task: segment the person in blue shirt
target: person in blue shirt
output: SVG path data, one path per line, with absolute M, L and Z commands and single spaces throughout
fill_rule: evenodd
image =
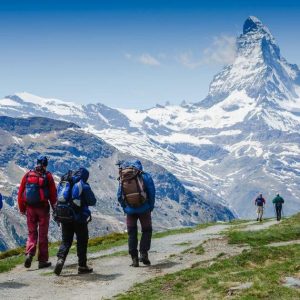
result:
M 2 195 L 0 192 L 0 210 L 1 210 L 3 206 Z
M 72 178 L 74 184 L 72 188 L 72 202 L 74 203 L 73 207 L 75 212 L 74 220 L 71 222 L 61 224 L 62 230 L 62 241 L 57 254 L 58 259 L 54 271 L 55 274 L 59 276 L 63 268 L 65 261 L 73 242 L 74 236 L 76 234 L 77 242 L 78 270 L 78 274 L 92 273 L 93 269 L 87 266 L 87 249 L 89 236 L 88 229 L 88 224 L 91 220 L 91 213 L 88 206 L 94 206 L 96 203 L 96 198 L 88 182 L 89 174 L 88 170 L 84 168 L 80 168 L 74 175 Z
M 152 221 L 151 212 L 153 211 L 155 202 L 155 186 L 152 178 L 150 174 L 143 171 L 143 166 L 139 160 L 123 162 L 120 166 L 120 174 L 119 185 L 117 195 L 118 201 L 122 207 L 126 215 L 126 219 L 128 236 L 128 241 L 129 253 L 132 259 L 132 267 L 139 267 L 139 261 L 146 265 L 151 265 L 150 261 L 148 257 L 148 251 L 150 250 L 152 234 Z M 140 255 L 140 260 L 138 254 L 138 232 L 137 221 L 140 221 L 142 230 L 142 234 L 139 247 Z

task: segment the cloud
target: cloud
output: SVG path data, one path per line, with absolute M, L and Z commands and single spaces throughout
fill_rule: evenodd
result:
M 198 67 L 202 65 L 203 63 L 201 59 L 196 59 L 194 56 L 193 52 L 190 49 L 189 51 L 179 54 L 177 58 L 178 62 L 182 64 L 184 66 L 188 68 L 193 69 Z
M 205 64 L 206 63 L 208 64 L 212 63 L 229 64 L 233 63 L 236 53 L 236 38 L 232 36 L 223 35 L 218 37 L 214 37 L 214 40 L 211 46 L 207 48 L 203 51 Z
M 220 64 L 224 65 L 231 64 L 234 60 L 236 53 L 236 43 L 235 45 L 236 38 L 231 36 L 223 35 L 222 36 L 214 37 L 213 42 L 209 47 L 203 50 L 202 55 L 196 57 L 193 52 L 189 50 L 178 55 L 177 57 L 177 61 L 187 68 L 194 69 L 201 66 L 205 65 L 216 64 Z
M 129 53 L 126 53 L 125 56 L 126 59 L 135 61 L 144 65 L 155 66 L 160 66 L 161 64 L 159 60 L 153 56 L 147 53 L 144 53 L 138 56 L 135 56 Z
M 145 53 L 138 57 L 138 61 L 143 64 L 148 65 L 155 66 L 159 66 L 160 64 L 160 62 L 155 58 L 149 54 Z

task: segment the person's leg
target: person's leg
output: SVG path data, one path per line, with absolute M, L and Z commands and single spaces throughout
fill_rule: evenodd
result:
M 35 256 L 38 237 L 38 220 L 37 216 L 35 212 L 35 208 L 31 207 L 28 206 L 27 209 L 26 214 L 27 218 L 28 236 L 26 244 L 26 251 L 25 249 L 26 258 L 24 264 L 25 268 L 30 268 L 32 261 L 33 256 Z
M 75 231 L 77 239 L 77 249 L 78 263 L 79 267 L 86 267 L 87 263 L 87 249 L 89 236 L 88 231 L 88 224 L 86 223 L 76 223 L 75 226 Z
M 89 234 L 88 233 L 88 224 L 86 223 L 76 223 L 75 226 L 75 230 L 77 238 L 77 245 L 78 267 L 78 274 L 85 274 L 90 273 L 94 270 L 93 269 L 87 266 L 87 250 Z
M 63 268 L 65 261 L 66 258 L 72 245 L 73 240 L 74 236 L 74 225 L 73 223 L 69 223 L 67 224 L 61 224 L 62 230 L 62 241 L 57 254 L 58 259 L 56 265 L 54 269 L 54 273 L 58 276 L 59 276 Z
M 62 259 L 65 260 L 68 254 L 73 242 L 74 234 L 74 225 L 73 223 L 69 223 L 67 224 L 61 224 L 62 230 L 62 241 L 57 254 L 57 257 Z
M 151 245 L 152 231 L 152 222 L 151 213 L 149 210 L 149 212 L 142 214 L 139 215 L 139 219 L 141 224 L 142 231 L 142 234 L 140 244 L 140 252 L 143 253 L 147 253 L 150 249 Z
M 280 221 L 281 217 L 281 211 L 282 207 L 280 205 L 276 205 L 276 210 L 277 220 Z
M 49 215 L 49 207 L 44 207 L 40 208 L 37 208 L 38 219 L 39 227 L 38 233 L 39 237 L 39 250 L 38 261 L 44 263 L 42 262 L 47 262 L 49 258 L 48 247 L 48 238 L 49 220 L 50 216 Z
M 133 214 L 135 215 L 127 215 L 127 224 L 128 238 L 128 242 L 129 254 L 133 257 L 138 257 L 138 252 L 137 248 L 138 244 L 138 239 L 137 222 L 138 218 L 137 215 Z
M 256 210 L 257 214 L 257 221 L 259 221 L 260 215 L 260 210 L 258 205 L 257 208 L 257 212 Z
M 263 206 L 261 206 L 260 209 L 260 221 L 262 221 L 263 213 Z
M 279 222 L 281 220 L 282 214 L 282 205 L 280 205 L 279 210 Z
M 31 207 L 27 207 L 27 221 L 28 233 L 28 237 L 26 245 L 26 254 L 30 254 L 30 255 L 34 256 L 36 252 L 36 249 L 38 237 L 38 218 L 35 211 L 35 208 Z

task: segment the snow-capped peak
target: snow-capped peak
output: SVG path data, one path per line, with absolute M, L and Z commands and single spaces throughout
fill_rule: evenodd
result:
M 269 30 L 257 17 L 253 16 L 249 16 L 244 23 L 243 28 L 243 34 L 246 34 L 251 31 L 253 32 L 258 31 L 260 31 L 268 34 L 271 35 L 270 31 Z
M 273 36 L 269 30 L 260 20 L 252 16 L 247 18 L 243 26 L 243 33 L 237 38 L 236 45 L 236 57 L 232 65 L 228 65 L 218 74 L 214 78 L 210 85 L 209 94 L 199 105 L 205 107 L 210 107 L 225 100 L 232 92 L 244 90 L 249 97 L 256 99 L 258 103 L 267 102 L 278 104 L 278 102 L 298 97 L 296 91 L 297 85 L 300 81 L 300 72 L 297 66 L 290 64 L 281 56 L 279 48 Z

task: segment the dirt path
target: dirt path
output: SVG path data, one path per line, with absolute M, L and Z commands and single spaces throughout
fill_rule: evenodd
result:
M 136 283 L 141 282 L 159 275 L 173 272 L 190 267 L 194 264 L 203 261 L 208 261 L 219 255 L 235 255 L 241 252 L 243 248 L 236 246 L 228 245 L 226 240 L 219 234 L 232 225 L 215 225 L 192 233 L 180 234 L 153 240 L 150 255 L 152 266 L 136 268 L 129 267 L 130 261 L 129 256 L 102 257 L 120 251 L 127 250 L 126 246 L 117 247 L 112 249 L 91 254 L 89 263 L 94 269 L 94 273 L 86 275 L 78 275 L 75 255 L 68 257 L 65 268 L 60 277 L 53 275 L 52 269 L 42 270 L 38 270 L 35 262 L 30 270 L 26 270 L 20 265 L 10 272 L 0 274 L 0 298 L 2 299 L 103 299 L 110 298 L 118 294 L 126 291 Z M 181 254 L 185 250 L 199 245 L 203 244 L 205 252 L 201 255 L 190 253 Z M 273 225 L 273 220 L 260 225 L 261 229 Z M 247 226 L 248 230 L 259 230 L 256 224 Z M 54 257 L 51 262 L 55 263 Z

